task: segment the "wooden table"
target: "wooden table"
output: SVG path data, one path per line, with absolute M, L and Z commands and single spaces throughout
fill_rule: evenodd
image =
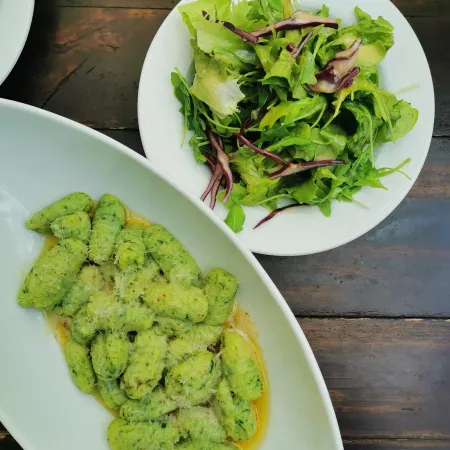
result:
M 407 198 L 382 224 L 362 238 L 341 248 L 314 256 L 290 258 L 259 256 L 259 260 L 279 288 L 300 322 L 312 346 L 327 383 L 337 414 L 346 450 L 407 450 L 450 449 L 450 109 L 450 60 L 449 56 L 450 0 L 395 0 L 421 40 L 432 69 L 436 95 L 436 122 L 430 153 L 422 174 Z M 36 10 L 30 36 L 18 64 L 0 90 L 1 96 L 44 108 L 90 126 L 122 142 L 143 155 L 139 134 L 136 107 L 139 75 L 147 49 L 156 31 L 174 5 L 173 0 L 36 0 Z M 20 448 L 0 424 L 0 450 L 16 450 Z

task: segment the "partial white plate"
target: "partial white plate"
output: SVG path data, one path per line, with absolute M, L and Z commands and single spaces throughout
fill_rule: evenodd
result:
M 22 51 L 29 33 L 33 15 L 35 0 L 0 0 L 0 84 L 2 84 L 15 65 Z
M 277 289 L 254 257 L 213 213 L 202 206 L 199 200 L 183 192 L 144 158 L 111 139 L 74 122 L 41 110 L 17 103 L 0 100 L 0 282 L 1 290 L 0 313 L 0 419 L 25 450 L 108 450 L 106 431 L 112 417 L 93 397 L 82 394 L 71 381 L 61 350 L 39 311 L 22 309 L 16 304 L 16 295 L 24 275 L 34 257 L 40 252 L 43 241 L 41 237 L 24 229 L 24 222 L 29 215 L 54 200 L 73 191 L 84 191 L 97 198 L 107 191 L 117 195 L 133 210 L 154 221 L 163 224 L 186 245 L 204 272 L 213 267 L 221 267 L 235 274 L 239 280 L 238 301 L 250 314 L 256 326 L 269 380 L 269 421 L 266 436 L 259 450 L 343 450 L 335 415 L 325 384 L 310 347 L 295 318 Z
M 404 17 L 389 0 L 309 0 L 300 2 L 301 8 L 314 11 L 320 9 L 323 3 L 330 5 L 330 16 L 342 18 L 345 26 L 355 22 L 354 11 L 355 4 L 373 16 L 382 16 L 394 25 L 396 43 L 381 65 L 381 85 L 393 93 L 414 85 L 418 87 L 398 95 L 419 110 L 420 117 L 413 131 L 395 144 L 387 144 L 377 149 L 375 159 L 377 167 L 395 167 L 409 157 L 413 160 L 405 169 L 411 180 L 397 173 L 382 180 L 389 191 L 365 188 L 355 197 L 368 208 L 352 203 L 333 202 L 333 215 L 326 219 L 317 208 L 297 208 L 284 212 L 256 230 L 251 228 L 268 213 L 261 207 L 244 209 L 247 217 L 244 231 L 237 235 L 242 243 L 253 252 L 283 256 L 312 254 L 337 247 L 355 239 L 372 229 L 391 213 L 408 193 L 420 172 L 427 155 L 431 140 L 434 121 L 434 92 L 430 70 L 423 50 L 414 32 Z M 157 33 L 148 52 L 143 68 L 140 81 L 138 104 L 139 127 L 144 148 L 147 158 L 168 175 L 185 190 L 199 197 L 207 185 L 210 175 L 209 168 L 196 163 L 187 142 L 182 149 L 183 119 L 179 112 L 180 104 L 174 96 L 169 76 L 176 66 L 184 75 L 190 71 L 193 60 L 189 34 L 176 8 L 169 15 Z M 215 211 L 219 218 L 226 217 L 226 209 L 218 204 Z

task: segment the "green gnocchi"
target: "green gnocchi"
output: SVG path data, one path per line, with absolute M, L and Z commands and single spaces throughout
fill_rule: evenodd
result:
M 240 330 L 235 329 L 232 320 L 238 284 L 236 277 L 222 269 L 211 269 L 203 278 L 198 264 L 185 247 L 164 226 L 131 219 L 122 201 L 110 193 L 103 195 L 95 208 L 93 200 L 85 193 L 70 194 L 35 213 L 26 223 L 26 227 L 37 232 L 53 234 L 56 244 L 39 256 L 18 291 L 17 302 L 21 307 L 43 309 L 62 326 L 67 339 L 62 345 L 70 376 L 80 391 L 86 394 L 98 394 L 106 407 L 121 415 L 108 426 L 107 437 L 111 450 L 228 450 L 238 448 L 233 444 L 253 438 L 259 426 L 254 401 L 261 397 L 266 387 L 263 369 L 252 344 Z

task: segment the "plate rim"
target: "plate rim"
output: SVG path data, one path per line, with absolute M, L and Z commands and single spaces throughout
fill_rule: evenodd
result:
M 23 26 L 20 27 L 20 36 L 16 36 L 18 38 L 11 40 L 18 43 L 15 56 L 8 65 L 9 69 L 5 70 L 5 73 L 0 73 L 0 87 L 6 79 L 10 74 L 16 65 L 23 51 L 30 32 L 31 26 L 33 20 L 35 5 L 35 0 L 26 0 L 28 7 L 28 13 L 24 20 L 20 21 Z M 1 12 L 1 4 L 0 6 L 0 14 Z

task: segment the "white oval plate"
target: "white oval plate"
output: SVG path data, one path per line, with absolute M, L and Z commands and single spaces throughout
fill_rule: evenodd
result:
M 372 229 L 392 212 L 407 194 L 419 174 L 427 155 L 432 135 L 434 119 L 434 91 L 429 67 L 423 50 L 414 32 L 406 20 L 389 0 L 308 0 L 300 2 L 302 9 L 315 11 L 328 2 L 331 16 L 342 18 L 345 25 L 355 23 L 354 6 L 357 5 L 373 16 L 382 16 L 395 26 L 395 42 L 381 66 L 381 85 L 393 93 L 414 85 L 419 87 L 398 95 L 419 110 L 420 117 L 413 131 L 395 144 L 387 144 L 377 149 L 375 159 L 377 167 L 395 167 L 409 157 L 413 160 L 405 169 L 411 180 L 397 173 L 382 180 L 389 191 L 365 188 L 355 197 L 365 208 L 354 203 L 333 202 L 333 211 L 330 218 L 324 217 L 317 208 L 296 208 L 282 213 L 256 230 L 251 229 L 269 212 L 261 207 L 245 208 L 246 220 L 244 229 L 238 236 L 242 243 L 253 252 L 283 256 L 312 254 L 337 247 L 355 239 Z M 207 185 L 210 175 L 209 169 L 197 163 L 187 143 L 181 148 L 183 129 L 183 121 L 178 100 L 174 97 L 170 79 L 171 73 L 177 66 L 184 75 L 189 71 L 193 61 L 189 34 L 176 8 L 169 15 L 159 30 L 150 47 L 143 68 L 140 81 L 138 103 L 139 126 L 146 157 L 184 189 L 199 197 Z M 215 211 L 222 220 L 227 215 L 223 205 L 217 205 Z
M 34 0 L 0 0 L 0 83 L 1 85 L 13 68 L 17 61 L 24 47 L 30 28 L 32 20 L 34 8 Z
M 343 450 L 336 419 L 324 381 L 308 343 L 295 318 L 275 286 L 254 257 L 213 213 L 202 206 L 199 200 L 185 193 L 144 158 L 111 139 L 74 122 L 44 111 L 17 103 L 0 100 L 0 284 L 1 288 L 0 333 L 0 419 L 25 450 L 108 450 L 106 431 L 112 417 L 93 397 L 82 394 L 71 381 L 61 350 L 39 311 L 22 309 L 16 303 L 16 295 L 27 268 L 42 248 L 42 238 L 26 230 L 23 223 L 31 212 L 68 193 L 82 190 L 97 198 L 107 191 L 116 194 L 133 210 L 165 226 L 186 245 L 204 271 L 219 266 L 235 274 L 239 280 L 238 301 L 250 314 L 256 326 L 269 380 L 269 421 L 266 436 L 259 450 Z

